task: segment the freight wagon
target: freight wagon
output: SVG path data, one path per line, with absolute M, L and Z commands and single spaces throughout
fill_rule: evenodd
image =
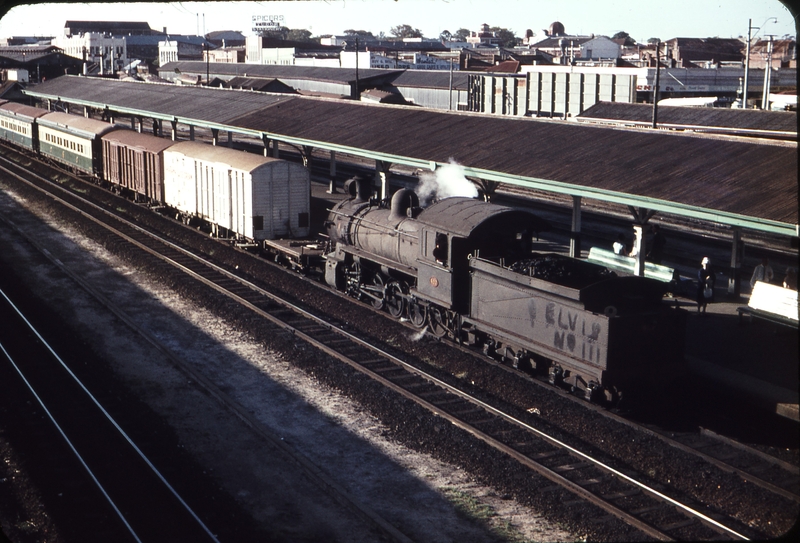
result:
M 308 170 L 299 164 L 192 141 L 178 142 L 163 151 L 165 189 L 163 202 L 189 217 L 198 217 L 242 237 L 260 242 L 280 237 L 308 237 L 310 226 L 310 180 Z

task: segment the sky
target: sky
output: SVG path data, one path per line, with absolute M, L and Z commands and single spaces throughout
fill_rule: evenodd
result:
M 611 36 L 622 30 L 639 42 L 645 43 L 649 38 L 657 37 L 663 41 L 676 37 L 715 37 L 726 38 L 746 36 L 750 24 L 753 35 L 796 36 L 796 26 L 792 14 L 779 0 L 670 0 L 651 2 L 628 0 L 312 0 L 244 2 L 72 3 L 41 4 L 36 0 L 0 0 L 0 14 L 9 2 L 15 5 L 0 18 L 0 38 L 15 36 L 62 36 L 65 20 L 107 20 L 148 22 L 151 28 L 177 34 L 201 34 L 221 30 L 237 30 L 250 36 L 253 15 L 283 16 L 283 26 L 294 29 L 308 29 L 314 36 L 343 34 L 347 29 L 366 30 L 377 36 L 382 31 L 388 36 L 392 27 L 406 24 L 420 30 L 426 38 L 437 38 L 442 31 L 456 32 L 460 27 L 478 31 L 481 24 L 508 29 L 521 38 L 529 28 L 538 36 L 555 21 L 561 22 L 568 34 Z

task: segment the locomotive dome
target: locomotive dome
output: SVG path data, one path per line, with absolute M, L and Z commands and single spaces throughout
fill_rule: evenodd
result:
M 550 224 L 529 211 L 494 204 L 490 204 L 478 199 L 466 197 L 450 197 L 436 202 L 423 210 L 418 219 L 420 223 L 467 238 L 484 223 L 501 221 L 511 224 L 524 224 L 537 232 L 543 232 L 549 230 Z

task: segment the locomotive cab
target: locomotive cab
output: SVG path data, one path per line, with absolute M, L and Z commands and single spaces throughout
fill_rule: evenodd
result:
M 499 262 L 512 262 L 530 254 L 533 233 L 547 230 L 549 225 L 529 212 L 488 204 L 471 198 L 449 198 L 435 203 L 420 214 L 419 220 L 423 225 L 421 233 L 419 257 L 417 261 L 418 279 L 416 294 L 439 304 L 443 307 L 461 313 L 468 312 L 469 274 L 469 260 L 472 255 Z

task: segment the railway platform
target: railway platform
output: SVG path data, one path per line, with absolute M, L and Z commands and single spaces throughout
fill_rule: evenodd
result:
M 757 401 L 782 416 L 799 421 L 798 406 L 798 329 L 758 319 L 741 321 L 736 308 L 746 305 L 746 295 L 736 300 L 725 299 L 723 292 L 716 302 L 708 305 L 705 314 L 700 314 L 692 307 L 688 307 L 689 315 L 687 325 L 686 356 L 690 371 L 709 380 L 740 391 L 746 396 Z
M 735 299 L 728 296 L 727 287 L 728 280 L 723 274 L 718 274 L 715 302 L 708 305 L 705 314 L 698 314 L 694 297 L 696 269 L 666 261 L 662 264 L 676 270 L 687 287 L 676 298 L 688 313 L 685 354 L 689 371 L 707 382 L 718 383 L 723 389 L 740 391 L 744 397 L 767 410 L 796 421 L 800 421 L 798 405 L 800 387 L 798 341 L 798 329 L 758 319 L 740 320 L 737 308 L 747 305 L 750 294 L 750 286 L 745 280 L 742 295 Z M 569 254 L 568 240 L 541 240 L 535 244 L 535 251 Z

